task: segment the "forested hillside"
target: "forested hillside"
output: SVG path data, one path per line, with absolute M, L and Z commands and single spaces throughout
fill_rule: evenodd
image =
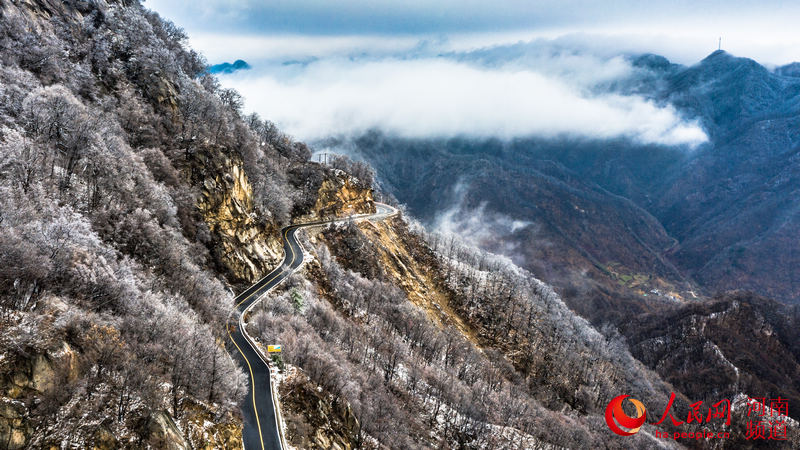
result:
M 395 448 L 520 448 L 601 446 L 611 438 L 614 446 L 631 447 L 652 445 L 645 433 L 629 440 L 609 436 L 602 416 L 606 404 L 621 389 L 656 406 L 669 397 L 670 387 L 631 356 L 619 334 L 606 337 L 570 311 L 551 289 L 505 259 L 493 256 L 463 243 L 454 236 L 428 235 L 421 228 L 411 229 L 399 218 L 387 224 L 346 224 L 310 234 L 317 260 L 306 269 L 306 274 L 286 284 L 251 318 L 251 331 L 263 342 L 281 342 L 284 347 L 282 362 L 291 365 L 290 378 L 285 383 L 282 402 L 296 408 L 311 403 L 307 392 L 319 387 L 341 419 L 321 424 L 311 411 L 289 413 L 290 441 L 302 448 L 330 441 L 353 447 L 383 445 Z
M 31 2 L 0 2 L 0 290 L 0 437 L 0 446 L 133 446 L 173 439 L 177 432 L 190 442 L 236 446 L 239 432 L 238 403 L 245 391 L 245 379 L 220 344 L 233 295 L 227 283 L 248 282 L 270 267 L 281 253 L 276 231 L 296 216 L 309 213 L 323 179 L 333 174 L 306 164 L 308 149 L 281 134 L 271 123 L 240 115 L 241 98 L 234 92 L 220 88 L 215 78 L 207 74 L 205 60 L 185 45 L 186 37 L 180 29 L 134 2 L 67 2 L 42 0 Z

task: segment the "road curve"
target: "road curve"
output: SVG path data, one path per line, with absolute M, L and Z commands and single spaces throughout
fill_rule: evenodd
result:
M 227 328 L 230 339 L 229 346 L 230 353 L 234 354 L 250 380 L 248 393 L 241 406 L 244 420 L 243 438 L 245 450 L 279 450 L 283 448 L 272 396 L 269 367 L 250 336 L 244 328 L 243 318 L 249 310 L 260 302 L 264 295 L 284 280 L 303 264 L 304 254 L 301 246 L 296 238 L 296 231 L 301 228 L 309 227 L 350 220 L 381 220 L 397 214 L 397 209 L 381 203 L 376 203 L 376 213 L 288 226 L 281 231 L 283 244 L 284 256 L 282 263 L 278 267 L 258 281 L 235 298 L 236 308 L 228 322 Z

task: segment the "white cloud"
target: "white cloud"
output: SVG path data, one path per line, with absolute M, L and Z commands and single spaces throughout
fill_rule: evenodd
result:
M 503 0 L 492 2 L 473 0 L 386 0 L 382 1 L 346 0 L 334 2 L 322 0 L 209 0 L 201 2 L 186 0 L 148 0 L 146 4 L 187 29 L 214 62 L 220 62 L 216 57 L 242 57 L 229 53 L 240 51 L 237 46 L 225 46 L 225 42 L 242 42 L 238 35 L 261 36 L 276 42 L 282 41 L 291 47 L 295 38 L 315 41 L 325 48 L 340 38 L 352 40 L 355 35 L 371 41 L 395 39 L 434 38 L 446 33 L 453 46 L 464 50 L 499 43 L 581 34 L 589 36 L 587 43 L 593 44 L 601 51 L 616 51 L 625 48 L 658 53 L 682 63 L 693 63 L 716 48 L 718 36 L 723 36 L 723 48 L 734 54 L 750 57 L 764 64 L 778 65 L 800 60 L 800 35 L 796 32 L 800 3 L 781 0 L 705 0 L 701 1 L 673 0 L 654 2 L 627 0 L 604 2 L 584 0 L 545 0 L 533 2 L 522 0 Z
M 595 82 L 626 74 L 627 67 L 617 59 L 604 60 L 588 57 L 536 59 L 538 67 L 504 66 L 492 68 L 440 58 L 401 59 L 389 58 L 370 58 L 362 59 L 328 58 L 300 67 L 257 67 L 222 78 L 223 84 L 237 89 L 245 95 L 247 108 L 275 121 L 288 132 L 302 139 L 311 140 L 332 135 L 357 133 L 376 128 L 407 137 L 452 136 L 456 135 L 509 137 L 528 136 L 554 137 L 568 135 L 602 138 L 625 136 L 647 143 L 682 144 L 695 145 L 707 139 L 696 123 L 683 121 L 672 107 L 659 107 L 639 97 L 612 95 L 589 95 L 586 87 Z
M 511 235 L 528 228 L 532 233 L 538 234 L 539 225 L 533 222 L 511 218 L 504 214 L 492 211 L 487 211 L 487 203 L 483 202 L 475 208 L 465 208 L 465 195 L 467 191 L 467 185 L 460 179 L 453 187 L 451 207 L 438 215 L 431 227 L 438 232 L 456 235 L 471 245 L 482 248 L 491 248 L 493 252 L 498 252 L 521 266 L 525 263 L 525 256 L 519 252 L 520 239 L 510 239 Z M 536 245 L 549 246 L 549 242 L 539 238 Z
M 199 33 L 191 35 L 190 42 L 192 47 L 198 49 L 213 63 L 243 59 L 251 63 L 262 61 L 282 62 L 286 60 L 301 60 L 317 57 L 326 58 L 356 54 L 385 55 L 408 52 L 420 43 L 419 36 L 394 37 L 382 36 L 318 36 L 296 35 L 247 35 L 212 33 Z
M 296 33 L 313 35 L 326 34 L 332 35 L 403 34 L 441 33 L 470 35 L 491 31 L 507 33 L 525 30 L 539 32 L 558 29 L 561 34 L 572 32 L 660 34 L 664 37 L 686 35 L 705 36 L 713 40 L 720 35 L 777 44 L 788 38 L 797 43 L 796 19 L 800 10 L 800 4 L 783 0 L 704 0 L 700 1 L 672 0 L 645 2 L 634 0 L 617 0 L 613 2 L 600 2 L 589 0 L 500 0 L 492 2 L 476 0 L 383 0 L 379 2 L 360 0 L 270 0 L 208 0 L 201 2 L 186 0 L 147 0 L 146 5 L 158 11 L 191 31 L 263 34 Z

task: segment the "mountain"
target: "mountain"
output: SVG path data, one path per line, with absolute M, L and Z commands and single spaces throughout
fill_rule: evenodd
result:
M 255 425 L 241 412 L 269 391 L 262 385 L 252 385 L 254 365 L 272 376 L 288 442 L 294 447 L 353 448 L 679 448 L 680 442 L 655 440 L 654 432 L 676 431 L 669 425 L 648 425 L 629 438 L 610 433 L 604 415 L 610 400 L 625 392 L 659 411 L 675 392 L 674 409 L 685 414 L 692 402 L 735 393 L 738 398 L 770 394 L 781 383 L 796 382 L 796 317 L 760 298 L 724 298 L 692 308 L 667 310 L 668 296 L 641 301 L 635 316 L 643 327 L 622 327 L 622 310 L 609 314 L 619 326 L 596 326 L 573 312 L 553 288 L 508 258 L 485 252 L 452 230 L 434 234 L 403 213 L 380 221 L 352 216 L 375 211 L 374 197 L 392 197 L 375 189 L 371 167 L 339 156 L 329 166 L 312 162 L 310 148 L 281 132 L 272 122 L 241 112 L 242 99 L 235 91 L 221 88 L 200 55 L 188 48 L 184 31 L 133 1 L 64 2 L 33 0 L 0 3 L 0 325 L 0 444 L 5 448 L 260 448 L 247 438 Z M 602 180 L 591 168 L 532 158 L 514 166 L 465 143 L 429 163 L 458 160 L 461 179 L 476 186 L 461 188 L 443 167 L 404 166 L 406 181 L 392 178 L 392 191 L 414 182 L 435 189 L 422 198 L 441 206 L 466 205 L 508 231 L 539 239 L 519 260 L 551 259 L 556 271 L 585 267 L 597 273 L 598 300 L 618 301 L 609 279 L 633 292 L 653 285 L 689 289 L 691 284 L 665 256 L 675 244 L 664 227 L 636 201 L 613 191 L 625 188 L 646 199 L 653 177 L 633 170 L 645 166 L 630 146 L 629 157 L 615 166 L 625 177 Z M 679 377 L 677 367 L 713 370 L 727 357 L 747 381 L 724 385 L 724 391 Z M 245 292 L 274 269 L 287 278 L 239 316 L 233 292 Z M 283 351 L 265 361 L 239 358 L 231 333 L 244 331 L 255 337 L 253 348 L 278 342 Z M 530 177 L 529 195 L 504 205 L 515 193 L 496 181 L 519 173 Z M 757 343 L 776 349 L 787 361 L 757 368 L 763 358 L 746 346 L 757 330 Z M 541 215 L 541 238 L 533 224 L 507 219 L 519 209 Z M 713 343 L 725 357 L 701 362 L 692 358 Z M 672 165 L 683 160 L 670 149 L 657 148 L 658 155 Z M 504 251 L 503 236 L 485 235 L 482 241 Z M 697 316 L 709 329 L 697 333 L 685 320 Z M 584 217 L 598 218 L 601 239 L 591 237 L 592 222 Z M 302 267 L 280 264 L 287 250 Z M 679 359 L 665 360 L 663 338 Z M 722 446 L 745 445 L 741 434 Z M 789 422 L 789 439 L 796 439 L 797 423 Z M 303 244 L 283 246 L 290 233 Z M 594 288 L 570 293 L 573 302 Z M 745 427 L 740 405 L 735 428 Z M 565 257 L 556 250 L 572 245 L 575 249 Z M 797 387 L 782 388 L 794 400 Z M 643 270 L 629 277 L 628 266 Z M 634 296 L 614 306 L 634 304 Z M 725 329 L 737 332 L 726 342 Z
M 685 110 L 698 115 L 713 137 L 712 143 L 672 171 L 671 178 L 659 193 L 660 199 L 652 210 L 668 231 L 681 242 L 672 252 L 671 258 L 691 276 L 712 291 L 736 288 L 749 289 L 785 302 L 796 302 L 800 296 L 798 277 L 799 250 L 793 236 L 798 230 L 798 151 L 800 147 L 800 80 L 770 72 L 751 60 L 734 57 L 723 52 L 716 52 L 696 65 L 668 77 L 669 88 L 661 94 Z
M 219 87 L 201 56 L 187 48 L 183 31 L 134 2 L 38 2 L 3 3 L 0 30 L 0 131 L 0 322 L 0 442 L 4 447 L 157 448 L 241 447 L 243 422 L 239 413 L 249 383 L 240 364 L 228 356 L 227 320 L 235 308 L 232 291 L 242 291 L 279 264 L 282 226 L 368 210 L 373 203 L 368 169 L 339 159 L 333 168 L 308 161 L 311 151 L 256 116 L 242 116 L 239 94 Z M 496 265 L 493 285 L 479 275 L 491 258 L 476 250 L 458 249 L 477 266 L 455 265 L 440 252 L 454 253 L 457 247 L 431 244 L 421 230 L 413 231 L 398 217 L 391 224 L 327 230 L 323 237 L 310 236 L 316 260 L 246 320 L 248 329 L 265 340 L 278 336 L 286 349 L 278 365 L 291 375 L 282 385 L 292 441 L 342 442 L 345 447 L 370 442 L 392 447 L 439 447 L 448 441 L 470 446 L 509 446 L 511 442 L 575 445 L 598 443 L 603 405 L 622 388 L 655 402 L 665 398 L 669 388 L 619 346 L 606 348 L 607 338 L 568 310 L 549 288 L 514 266 Z M 519 291 L 506 293 L 502 304 L 494 301 L 497 283 L 519 285 Z M 536 322 L 526 322 L 515 311 L 527 311 Z M 371 258 L 349 249 L 373 248 Z M 571 354 L 565 361 L 540 355 Z M 287 288 L 291 303 L 282 300 Z
M 231 63 L 226 62 L 218 64 L 212 65 L 208 68 L 209 72 L 213 74 L 229 74 L 241 70 L 248 70 L 252 67 L 248 63 L 244 61 L 239 59 Z
M 624 142 L 594 143 L 567 140 L 555 142 L 451 139 L 443 140 L 402 140 L 375 132 L 353 141 L 354 150 L 373 165 L 386 189 L 409 206 L 411 212 L 428 224 L 471 237 L 474 244 L 509 257 L 516 263 L 558 287 L 571 308 L 598 324 L 616 318 L 622 320 L 631 312 L 654 311 L 672 302 L 666 296 L 648 294 L 653 290 L 691 297 L 692 285 L 665 255 L 675 242 L 655 217 L 631 200 L 613 192 L 610 183 L 633 185 L 653 179 L 663 163 L 669 165 L 681 157 L 680 153 L 654 148 L 650 161 L 644 161 L 640 149 Z M 587 170 L 602 170 L 607 188 L 586 178 Z
M 232 310 L 233 289 L 240 290 L 272 269 L 282 254 L 279 230 L 290 221 L 319 217 L 323 205 L 327 214 L 343 213 L 334 193 L 347 175 L 309 162 L 309 149 L 279 132 L 274 125 L 251 116 L 245 124 L 238 93 L 220 88 L 201 56 L 186 47 L 186 33 L 135 2 L 66 2 L 41 0 L 21 3 L 0 2 L 0 224 L 0 442 L 1 448 L 137 448 L 242 447 L 242 424 L 238 406 L 247 390 L 247 379 L 225 349 L 225 324 Z M 371 192 L 365 187 L 352 196 L 366 202 Z
M 609 318 L 603 302 L 588 304 L 585 294 L 574 298 L 571 292 L 586 291 L 587 283 L 603 285 L 588 292 L 617 292 L 616 296 L 631 297 L 627 307 L 639 311 L 652 301 L 652 290 L 673 292 L 673 298 L 694 298 L 730 289 L 747 289 L 789 304 L 798 300 L 798 242 L 792 238 L 798 232 L 798 122 L 800 118 L 800 82 L 788 69 L 771 71 L 751 60 L 716 51 L 694 66 L 682 67 L 654 54 L 632 57 L 629 77 L 597 87 L 619 93 L 641 95 L 661 105 L 673 105 L 687 118 L 699 121 L 711 139 L 694 150 L 642 144 L 624 139 L 611 140 L 518 138 L 508 141 L 485 139 L 403 139 L 373 131 L 345 144 L 334 141 L 325 144 L 347 148 L 375 166 L 383 185 L 427 223 L 434 226 L 446 217 L 455 228 L 474 234 L 482 247 L 504 254 L 560 288 L 572 307 L 596 322 Z M 490 240 L 468 221 L 477 211 L 490 216 L 485 228 L 494 230 Z M 502 219 L 509 223 L 527 224 L 513 229 L 501 226 Z M 402 177 L 418 177 L 415 183 L 403 185 Z M 451 205 L 460 201 L 461 209 L 453 212 Z M 451 192 L 447 199 L 432 193 Z
M 798 308 L 785 306 L 774 301 L 741 291 L 722 294 L 707 302 L 688 303 L 666 313 L 641 316 L 637 322 L 627 324 L 622 331 L 626 335 L 633 355 L 648 366 L 653 368 L 674 386 L 693 398 L 701 398 L 714 391 L 717 395 L 734 397 L 738 392 L 761 392 L 772 398 L 779 395 L 792 401 L 800 398 L 798 378 L 800 371 L 800 350 L 797 332 Z
M 796 77 L 800 77 L 800 63 L 795 62 L 790 64 L 775 68 L 774 71 L 777 74 L 783 76 Z
M 241 114 L 239 94 L 219 87 L 200 56 L 186 48 L 184 32 L 135 2 L 66 3 L 43 0 L 3 6 L 0 48 L 1 139 L 0 212 L 0 442 L 5 447 L 142 448 L 249 447 L 239 406 L 253 402 L 247 394 L 254 361 L 240 361 L 229 337 L 228 319 L 235 311 L 233 291 L 243 291 L 280 264 L 282 226 L 371 211 L 374 207 L 370 168 L 338 157 L 330 167 L 311 162 L 309 148 L 280 132 L 272 123 Z M 447 236 L 430 235 L 398 216 L 387 223 L 345 224 L 302 236 L 314 259 L 241 320 L 259 342 L 280 342 L 285 350 L 273 362 L 290 441 L 296 445 L 382 446 L 396 448 L 482 447 L 600 445 L 605 439 L 604 406 L 620 389 L 656 404 L 667 397 L 670 387 L 634 359 L 617 337 L 611 340 L 571 312 L 549 287 L 517 267 Z M 630 446 L 648 440 L 644 433 L 627 441 Z
M 676 106 L 686 117 L 700 120 L 711 141 L 692 150 L 641 144 L 627 140 L 599 141 L 572 139 L 404 139 L 374 131 L 347 142 L 328 141 L 325 145 L 344 148 L 375 166 L 379 182 L 428 225 L 459 233 L 481 247 L 506 256 L 556 287 L 570 308 L 599 326 L 611 321 L 618 328 L 636 358 L 690 398 L 735 397 L 741 392 L 762 392 L 793 397 L 800 386 L 795 338 L 798 267 L 798 177 L 798 80 L 783 70 L 770 71 L 751 60 L 716 51 L 695 66 L 684 67 L 652 54 L 632 59 L 633 75 L 605 87 L 619 93 L 643 95 L 660 104 Z

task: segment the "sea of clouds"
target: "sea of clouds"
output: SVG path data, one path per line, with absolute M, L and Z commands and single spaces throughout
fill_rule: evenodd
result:
M 502 0 L 496 3 L 474 0 L 387 0 L 382 2 L 305 0 L 210 0 L 200 3 L 187 0 L 148 0 L 147 5 L 188 30 L 192 46 L 202 52 L 212 64 L 244 58 L 254 69 L 222 77 L 222 84 L 244 93 L 247 109 L 272 120 L 301 139 L 312 140 L 331 135 L 351 135 L 373 128 L 408 137 L 449 136 L 453 135 L 510 137 L 527 136 L 629 137 L 642 142 L 695 146 L 707 138 L 692 117 L 683 117 L 667 104 L 656 104 L 639 96 L 614 94 L 597 86 L 626 76 L 632 68 L 622 56 L 653 52 L 682 64 L 693 64 L 716 50 L 722 37 L 722 48 L 736 55 L 750 57 L 771 68 L 800 59 L 800 39 L 795 24 L 800 7 L 796 2 L 732 0 L 642 2 L 627 0 L 615 2 Z
M 450 50 L 448 41 L 381 41 L 367 44 L 343 39 L 327 43 L 327 48 L 315 54 L 307 42 L 294 42 L 295 55 L 285 51 L 265 51 L 263 57 L 249 60 L 254 69 L 221 76 L 223 85 L 237 89 L 246 98 L 246 109 L 270 119 L 297 138 L 312 141 L 330 136 L 357 135 L 374 128 L 397 136 L 417 138 L 458 136 L 479 137 L 558 137 L 567 135 L 604 139 L 624 136 L 644 143 L 697 146 L 708 138 L 695 120 L 683 117 L 670 105 L 658 105 L 642 97 L 598 90 L 597 86 L 628 77 L 632 69 L 627 58 L 605 54 L 601 55 L 570 47 L 562 41 L 540 40 L 522 45 L 505 45 L 469 51 Z

